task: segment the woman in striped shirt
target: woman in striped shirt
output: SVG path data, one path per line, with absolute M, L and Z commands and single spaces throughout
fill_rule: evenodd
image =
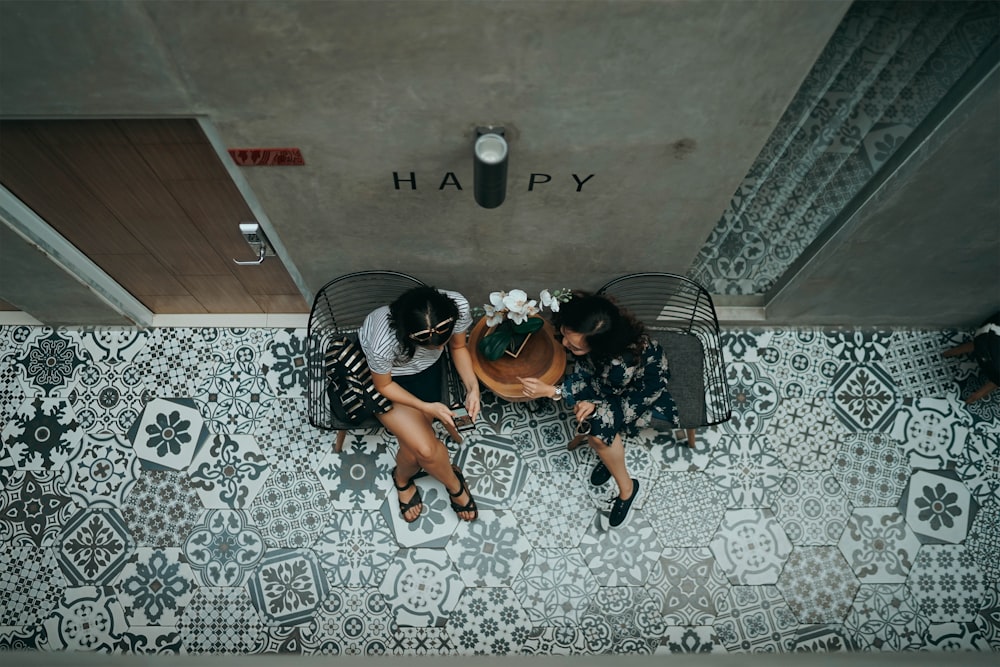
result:
M 427 287 L 417 287 L 406 292 L 389 305 L 378 308 L 367 316 L 359 332 L 359 342 L 366 356 L 375 387 L 393 403 L 393 409 L 378 416 L 383 425 L 398 438 L 399 447 L 392 475 L 399 497 L 400 512 L 406 522 L 418 520 L 423 510 L 422 498 L 412 479 L 422 469 L 443 484 L 451 497 L 451 506 L 462 520 L 471 521 L 479 517 L 476 504 L 458 467 L 451 464 L 447 448 L 436 436 L 431 424 L 435 418 L 453 427 L 455 415 L 449 406 L 441 402 L 443 350 L 447 343 L 454 365 L 466 389 L 465 407 L 474 421 L 480 412 L 480 389 L 466 345 L 466 332 L 472 323 L 468 302 L 460 293 Z

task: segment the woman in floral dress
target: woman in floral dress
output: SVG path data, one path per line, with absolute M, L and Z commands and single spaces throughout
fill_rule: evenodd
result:
M 591 475 L 591 483 L 598 486 L 613 477 L 620 493 L 614 500 L 608 524 L 615 528 L 623 523 L 639 493 L 639 483 L 626 469 L 623 436 L 635 436 L 640 428 L 654 420 L 677 424 L 677 410 L 667 385 L 670 375 L 668 361 L 661 346 L 646 334 L 641 323 L 606 297 L 575 292 L 573 299 L 562 305 L 553 318 L 564 347 L 576 357 L 575 371 L 566 375 L 560 385 L 548 385 L 535 378 L 522 378 L 524 396 L 532 398 L 547 397 L 564 400 L 580 423 L 586 422 L 590 429 L 587 441 L 600 460 Z

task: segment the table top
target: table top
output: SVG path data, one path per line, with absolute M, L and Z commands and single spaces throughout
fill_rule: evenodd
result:
M 567 358 L 565 348 L 554 338 L 554 331 L 550 323 L 546 321 L 542 328 L 532 334 L 516 358 L 506 354 L 494 361 L 487 360 L 478 349 L 478 344 L 486 334 L 487 328 L 485 318 L 481 318 L 473 328 L 470 334 L 468 344 L 474 371 L 479 380 L 497 395 L 511 402 L 522 402 L 533 400 L 523 395 L 521 384 L 517 377 L 535 377 L 546 383 L 555 385 L 562 376 L 565 370 Z

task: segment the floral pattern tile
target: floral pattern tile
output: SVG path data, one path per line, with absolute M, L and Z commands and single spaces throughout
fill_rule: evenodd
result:
M 145 384 L 145 389 L 152 397 L 171 398 L 194 397 L 205 376 L 209 373 L 215 362 L 213 346 L 218 337 L 217 330 L 206 328 L 191 329 L 185 328 L 158 328 L 152 330 L 145 344 L 135 357 L 134 362 L 139 368 Z
M 899 408 L 899 401 L 894 382 L 878 363 L 872 362 L 865 364 L 845 363 L 831 382 L 831 394 L 834 411 L 850 431 L 881 431 L 892 422 Z
M 855 650 L 856 647 L 851 646 L 845 636 L 841 624 L 816 624 L 814 625 L 801 625 L 796 632 L 793 650 L 797 653 L 834 653 Z
M 45 633 L 44 646 L 47 650 L 112 652 L 128 628 L 122 605 L 111 586 L 78 586 L 65 588 L 57 606 L 42 622 Z
M 83 432 L 68 398 L 35 398 L 23 401 L 0 432 L 2 440 L 2 452 L 0 458 L 9 458 L 16 467 L 22 470 L 59 470 L 75 452 L 82 442 Z
M 776 584 L 778 589 L 802 624 L 839 623 L 843 620 L 861 585 L 841 553 L 835 546 L 801 547 L 797 546 L 791 554 Z
M 528 477 L 517 504 L 513 510 L 522 531 L 532 545 L 537 548 L 570 548 L 578 546 L 596 512 L 582 484 L 575 474 L 559 472 L 543 473 L 533 471 Z
M 774 493 L 787 473 L 787 469 L 772 447 L 769 437 L 764 435 L 729 435 L 713 432 L 703 436 L 708 443 L 710 458 L 706 471 L 718 491 L 725 495 L 728 508 L 743 508 L 766 507 L 771 505 Z
M 395 468 L 395 452 L 384 441 L 361 432 L 351 431 L 340 453 L 333 452 L 332 447 L 323 456 L 317 471 L 319 481 L 329 492 L 333 506 L 338 509 L 351 510 L 369 510 L 378 509 L 390 495 L 395 496 L 390 472 Z
M 914 565 L 907 579 L 907 584 L 920 611 L 931 623 L 958 622 L 968 622 L 973 620 L 981 607 L 986 591 L 982 573 L 971 552 L 963 545 L 929 545 L 922 546 L 917 554 Z
M 838 446 L 833 458 L 832 472 L 850 501 L 855 507 L 875 507 L 895 505 L 906 486 L 910 475 L 908 460 L 900 444 L 886 434 L 858 433 L 847 436 Z
M 906 517 L 907 521 L 922 542 L 944 542 L 957 543 L 963 541 L 968 531 L 972 514 L 976 507 L 967 488 L 954 475 L 935 471 L 919 470 L 913 473 L 908 487 L 900 501 L 900 506 Z
M 970 433 L 962 450 L 957 458 L 955 470 L 978 503 L 982 504 L 991 499 L 1000 499 L 1000 431 L 978 426 Z
M 264 626 L 244 587 L 199 587 L 195 595 L 185 608 L 178 625 L 183 645 L 190 654 L 213 654 L 217 653 L 248 654 L 259 652 L 267 641 Z
M 589 606 L 593 595 L 599 590 L 599 585 L 577 549 L 562 549 L 536 548 L 532 552 L 526 564 L 515 578 L 513 588 L 533 624 L 537 626 L 563 626 L 576 624 Z
M 516 517 L 512 512 L 501 510 L 480 510 L 480 520 L 469 522 L 460 522 L 445 548 L 466 585 L 472 588 L 510 586 L 529 556 L 531 545 L 521 530 Z
M 418 547 L 427 547 L 440 548 L 446 545 L 461 521 L 450 505 L 450 499 L 444 485 L 429 476 L 415 478 L 415 483 L 421 494 L 424 507 L 419 518 L 411 523 L 407 523 L 400 513 L 397 496 L 394 490 L 383 502 L 379 511 L 401 547 L 409 548 Z
M 979 564 L 986 576 L 988 581 L 995 583 L 1000 581 L 1000 501 L 991 498 L 978 512 L 971 525 L 966 543 L 975 560 Z
M 517 449 L 509 436 L 476 433 L 467 435 L 455 463 L 459 466 L 480 509 L 511 509 L 523 488 L 530 468 L 518 454 Z
M 0 540 L 11 545 L 32 545 L 36 547 L 52 546 L 65 523 L 78 511 L 78 505 L 65 492 L 65 480 L 56 472 L 12 471 L 5 474 L 0 470 Z
M 260 357 L 261 368 L 269 385 L 277 396 L 298 398 L 306 395 L 308 366 L 306 355 L 306 346 L 307 332 L 302 329 L 282 329 L 274 332 Z
M 724 427 L 732 433 L 745 434 L 753 434 L 761 432 L 765 423 L 774 415 L 780 402 L 777 388 L 769 377 L 761 373 L 757 365 L 744 362 L 733 362 L 726 367 L 726 382 L 730 389 L 733 411 L 733 417 Z
M 387 568 L 397 554 L 398 546 L 392 533 L 381 514 L 374 511 L 353 510 L 337 512 L 321 533 L 314 548 L 321 561 L 330 586 L 371 587 L 380 584 Z
M 156 469 L 185 470 L 208 435 L 204 421 L 192 399 L 154 399 L 148 403 L 128 433 L 129 439 L 137 456 L 143 461 L 144 467 Z
M 845 634 L 855 646 L 862 650 L 887 651 L 899 651 L 916 649 L 921 646 L 923 637 L 928 630 L 928 621 L 920 612 L 917 604 L 905 584 L 863 584 L 860 588 L 844 621 L 843 627 Z
M 806 471 L 787 474 L 773 495 L 774 501 L 771 508 L 793 545 L 835 545 L 840 538 L 852 508 L 835 477 L 827 472 Z
M 79 335 L 72 332 L 57 330 L 47 327 L 42 327 L 29 332 L 18 353 L 14 354 L 13 361 L 18 371 L 18 378 L 25 394 L 49 397 L 68 396 L 78 381 L 81 370 L 91 361 L 89 354 L 80 343 Z
M 260 364 L 259 353 L 250 346 L 242 345 L 235 351 L 234 360 L 220 361 L 200 386 L 195 394 L 195 399 L 209 429 L 212 433 L 252 433 L 258 426 L 272 417 L 276 395 L 269 385 Z
M 662 547 L 658 538 L 642 510 L 633 508 L 634 515 L 625 524 L 614 529 L 608 529 L 603 516 L 598 515 L 592 521 L 580 543 L 580 552 L 601 587 L 616 586 L 643 586 L 658 562 Z
M 826 397 L 815 396 L 808 398 L 783 400 L 770 423 L 770 438 L 780 458 L 788 470 L 825 470 L 830 468 L 839 443 L 847 433 L 847 429 L 836 416 Z
M 297 471 L 275 471 L 267 477 L 263 487 L 248 508 L 248 513 L 252 521 L 261 531 L 268 547 L 307 548 L 314 544 L 334 513 L 334 509 L 329 493 L 312 473 Z
M 391 654 L 396 636 L 391 611 L 383 595 L 378 589 L 369 587 L 353 588 L 331 587 L 317 612 L 309 622 L 290 629 L 299 632 L 301 651 L 306 655 L 380 656 Z
M 137 546 L 150 546 L 169 547 L 174 545 L 192 530 L 203 508 L 197 492 L 189 486 L 184 475 L 172 471 L 144 470 L 122 506 L 122 513 L 131 535 L 135 538 Z
M 299 470 L 316 469 L 325 454 L 333 451 L 335 434 L 312 427 L 308 418 L 308 404 L 306 398 L 294 398 L 280 397 L 275 400 L 271 417 L 256 426 L 253 433 L 270 466 L 276 470 Z M 345 444 L 345 449 L 353 445 L 355 432 L 351 432 L 350 438 Z
M 712 626 L 672 626 L 667 627 L 667 632 L 662 636 L 654 653 L 658 655 L 679 654 L 728 653 L 727 649 Z
M 509 587 L 471 587 L 466 589 L 455 608 L 450 613 L 445 627 L 457 652 L 464 655 L 506 655 L 519 653 L 529 634 L 530 622 L 519 601 Z
M 76 413 L 77 420 L 85 432 L 110 431 L 124 433 L 131 428 L 143 406 L 144 391 L 141 371 L 135 364 L 128 364 L 121 368 L 103 370 L 100 364 L 95 363 L 82 368 L 79 381 L 68 397 Z
M 862 583 L 899 583 L 906 580 L 921 544 L 918 538 L 906 522 L 904 516 L 895 508 L 865 508 L 855 509 L 839 542 L 839 548 Z
M 760 509 L 756 510 L 728 510 L 710 545 L 713 554 L 733 585 L 758 585 L 775 583 L 788 557 L 792 551 L 792 546 L 781 526 L 770 510 Z
M 731 584 L 707 547 L 689 548 L 671 548 L 663 549 L 647 581 L 646 587 L 653 599 L 659 602 L 662 618 L 669 626 L 710 626 L 715 620 L 723 599 L 728 595 Z
M 686 547 L 706 546 L 715 534 L 726 508 L 725 500 L 704 472 L 664 472 L 647 498 L 643 512 L 653 527 L 663 546 Z
M 63 470 L 67 492 L 82 505 L 104 503 L 120 506 L 135 484 L 141 472 L 140 462 L 131 446 L 123 436 L 109 432 L 86 434 L 80 448 L 64 463 Z
M 112 584 L 135 549 L 135 543 L 118 509 L 114 508 L 88 507 L 81 510 L 67 521 L 55 545 L 59 564 L 71 586 Z
M 246 511 L 223 509 L 206 511 L 199 519 L 199 523 L 191 529 L 183 543 L 183 553 L 186 561 L 201 585 L 218 587 L 223 586 L 242 586 L 263 557 L 266 548 L 263 536 L 258 528 L 250 522 Z
M 215 509 L 248 507 L 264 485 L 271 471 L 253 436 L 218 434 L 209 437 L 193 458 L 188 468 L 187 475 L 191 486 L 197 490 L 205 507 Z
M 395 621 L 402 626 L 444 626 L 461 598 L 465 586 L 446 552 L 440 549 L 416 548 L 401 550 L 390 565 L 379 589 L 392 610 Z
M 602 586 L 593 597 L 590 605 L 580 620 L 580 632 L 586 642 L 588 652 L 593 654 L 650 655 L 654 652 L 667 627 L 659 612 L 659 604 L 645 589 L 627 586 Z
M 116 583 L 116 590 L 125 610 L 127 620 L 131 626 L 176 626 L 185 607 L 194 595 L 196 584 L 193 574 L 181 549 L 177 548 L 162 549 L 149 547 L 144 547 L 136 550 L 129 558 Z
M 265 625 L 295 625 L 303 623 L 314 617 L 329 591 L 329 585 L 322 567 L 315 553 L 309 549 L 269 549 L 257 565 L 248 582 L 248 587 L 250 598 Z
M 892 437 L 901 442 L 912 468 L 947 469 L 950 463 L 959 458 L 972 427 L 972 420 L 963 411 L 955 399 L 950 398 L 925 398 L 904 400 L 889 432 Z
M 720 614 L 713 627 L 720 640 L 730 652 L 786 652 L 793 648 L 798 620 L 775 586 L 767 585 L 739 586 L 732 588 L 723 603 Z

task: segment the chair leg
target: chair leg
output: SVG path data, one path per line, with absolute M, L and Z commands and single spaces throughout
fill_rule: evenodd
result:
M 971 404 L 981 399 L 996 389 L 999 386 L 991 381 L 988 381 L 969 396 L 965 401 L 966 404 Z
M 968 341 L 964 343 L 947 350 L 942 353 L 942 357 L 951 357 L 963 355 L 972 354 L 974 350 L 974 346 L 973 341 Z
M 339 430 L 337 433 L 334 452 L 339 453 L 342 451 L 343 445 L 348 431 L 343 430 Z
M 463 440 L 457 429 L 453 424 L 449 424 L 445 422 L 442 422 L 444 425 L 452 440 L 459 444 L 463 443 Z
M 695 447 L 695 443 L 696 429 L 686 429 L 686 433 L 687 437 L 688 445 L 691 449 Z

